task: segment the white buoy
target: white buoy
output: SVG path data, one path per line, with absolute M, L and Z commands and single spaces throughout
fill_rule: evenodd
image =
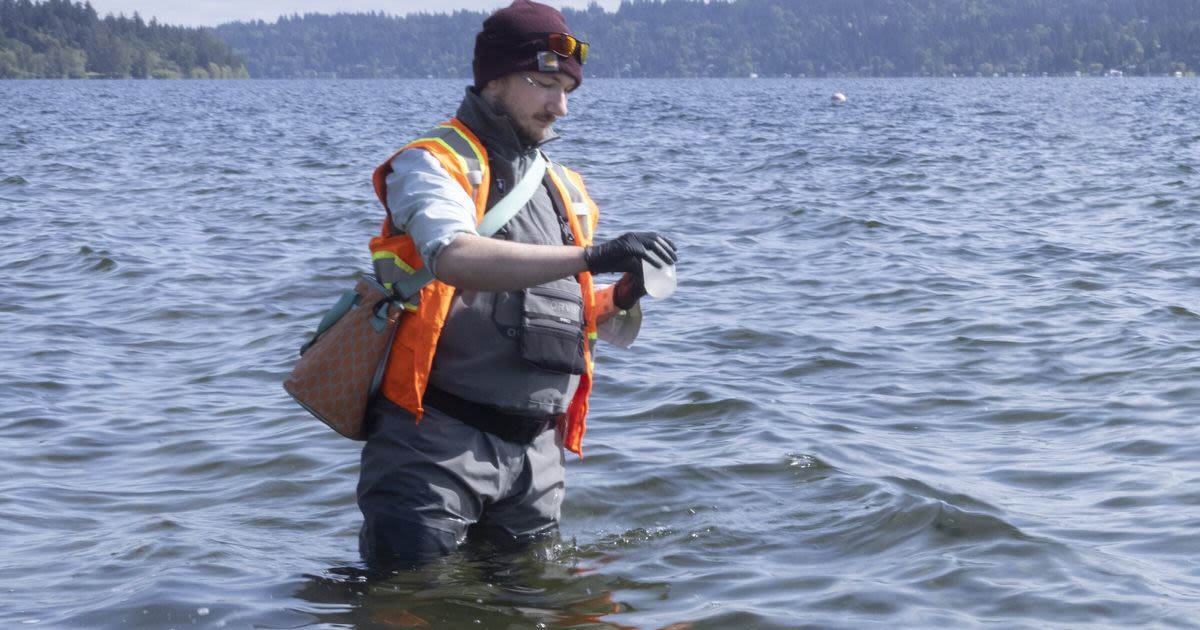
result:
M 839 104 L 846 102 L 846 97 L 843 93 L 839 92 L 835 92 L 831 97 L 831 101 L 834 105 Z

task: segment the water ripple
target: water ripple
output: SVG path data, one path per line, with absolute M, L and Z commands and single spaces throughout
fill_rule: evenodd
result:
M 639 228 L 666 231 L 681 247 L 679 291 L 669 300 L 646 302 L 647 321 L 634 349 L 601 351 L 584 460 L 570 463 L 562 538 L 511 554 L 478 544 L 421 571 L 371 575 L 358 564 L 354 491 L 359 448 L 303 414 L 278 386 L 317 319 L 366 264 L 365 244 L 381 220 L 368 178 L 377 162 L 456 107 L 463 86 L 454 81 L 136 82 L 5 82 L 11 98 L 0 100 L 0 271 L 0 441 L 0 533 L 10 546 L 0 573 L 9 587 L 0 625 L 98 628 L 206 626 L 725 628 L 999 627 L 1192 627 L 1200 601 L 1200 572 L 1195 570 L 1200 350 L 1197 256 L 1200 198 L 1192 114 L 1200 105 L 1200 86 L 1194 80 L 827 80 L 778 81 L 589 81 L 547 151 L 581 171 L 605 213 L 601 237 Z M 834 90 L 849 95 L 843 107 L 828 103 Z

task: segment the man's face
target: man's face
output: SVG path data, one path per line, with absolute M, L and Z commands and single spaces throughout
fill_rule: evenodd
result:
M 484 95 L 513 121 L 517 131 L 525 142 L 532 145 L 539 143 L 544 139 L 555 121 L 567 115 L 568 109 L 568 94 L 576 87 L 574 79 L 562 73 L 534 72 L 520 72 L 505 76 L 490 83 L 484 90 Z

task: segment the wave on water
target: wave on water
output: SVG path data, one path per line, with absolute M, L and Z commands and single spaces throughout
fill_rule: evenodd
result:
M 383 220 L 368 179 L 377 162 L 456 107 L 464 86 L 452 81 L 14 82 L 0 108 L 0 272 L 0 503 L 7 597 L 0 610 L 4 627 L 543 627 L 547 628 L 1194 627 L 1200 598 L 1195 529 L 1200 360 L 1196 155 L 1192 113 L 1200 107 L 1200 84 L 1189 80 L 594 80 L 576 94 L 549 154 L 581 171 L 603 210 L 601 239 L 634 229 L 666 232 L 680 246 L 679 289 L 668 301 L 647 300 L 641 336 L 629 351 L 600 347 L 584 459 L 570 461 L 560 536 L 518 550 L 475 540 L 461 552 L 418 570 L 374 575 L 358 559 L 355 490 L 360 445 L 338 437 L 298 408 L 279 386 L 321 315 L 368 264 L 366 242 Z M 845 106 L 829 106 L 833 91 L 849 95 Z

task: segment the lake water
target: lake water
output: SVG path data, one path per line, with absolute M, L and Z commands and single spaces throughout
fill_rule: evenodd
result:
M 646 306 L 647 322 L 632 350 L 601 349 L 584 459 L 570 458 L 561 540 L 520 553 L 472 547 L 423 569 L 379 579 L 364 574 L 356 544 L 358 444 L 341 438 L 296 407 L 279 385 L 323 312 L 368 264 L 366 244 L 382 217 L 369 185 L 371 169 L 404 142 L 454 112 L 464 81 L 0 82 L 0 627 L 107 628 L 1049 628 L 1200 628 L 1200 83 L 1194 79 L 588 80 L 547 152 L 582 172 L 603 210 L 601 237 L 637 228 L 663 231 L 681 245 L 678 292 Z

